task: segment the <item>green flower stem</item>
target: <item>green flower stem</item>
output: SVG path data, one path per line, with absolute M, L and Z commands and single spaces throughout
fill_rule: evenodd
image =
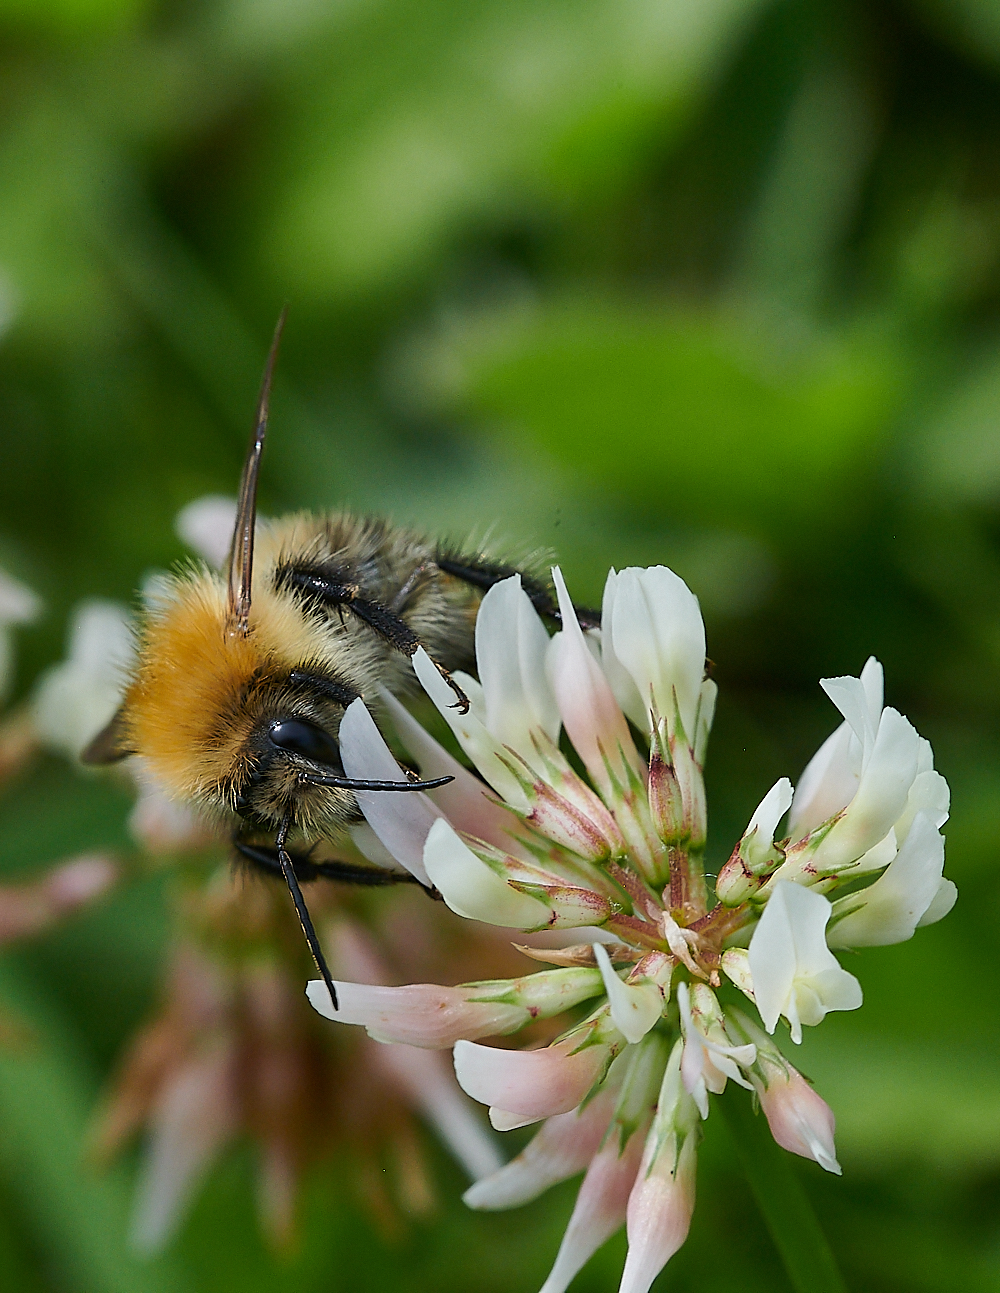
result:
M 789 1154 L 774 1142 L 764 1114 L 755 1112 L 749 1093 L 730 1083 L 722 1096 L 716 1099 L 735 1143 L 736 1150 L 755 1199 L 794 1288 L 799 1293 L 846 1293 L 846 1286 L 815 1212 L 794 1170 Z

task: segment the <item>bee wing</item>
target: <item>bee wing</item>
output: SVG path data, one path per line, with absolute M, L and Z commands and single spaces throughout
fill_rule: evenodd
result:
M 286 306 L 278 319 L 265 368 L 257 406 L 254 429 L 242 474 L 228 570 L 228 613 L 233 630 L 246 637 L 250 609 L 258 474 L 267 429 L 272 378 L 287 313 Z
M 125 720 L 125 708 L 123 704 L 116 712 L 110 721 L 91 740 L 79 755 L 80 761 L 90 765 L 105 765 L 119 761 L 136 752 L 130 747 Z

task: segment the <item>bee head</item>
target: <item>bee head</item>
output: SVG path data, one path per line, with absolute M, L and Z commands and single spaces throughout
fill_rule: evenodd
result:
M 275 828 L 286 814 L 297 824 L 325 833 L 356 819 L 358 812 L 351 790 L 331 784 L 307 784 L 306 778 L 344 778 L 336 736 L 345 707 L 365 689 L 365 682 L 314 620 L 302 614 L 292 598 L 267 587 L 255 587 L 249 634 L 232 634 L 225 582 L 209 570 L 177 578 L 149 612 L 141 630 L 135 668 L 120 711 L 84 754 L 85 761 L 104 764 L 134 753 L 140 755 L 154 778 L 173 797 L 203 806 L 223 816 L 232 812 Z

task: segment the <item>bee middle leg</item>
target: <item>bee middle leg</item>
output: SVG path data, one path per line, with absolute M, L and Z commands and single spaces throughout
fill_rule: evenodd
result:
M 394 872 L 375 867 L 337 860 L 315 862 L 305 854 L 289 852 L 295 876 L 302 883 L 323 879 L 349 884 L 372 887 L 390 886 L 402 883 L 420 884 L 416 877 L 404 872 Z M 283 874 L 277 848 L 252 844 L 240 838 L 234 838 L 233 846 L 237 853 L 255 868 L 266 874 L 281 878 Z

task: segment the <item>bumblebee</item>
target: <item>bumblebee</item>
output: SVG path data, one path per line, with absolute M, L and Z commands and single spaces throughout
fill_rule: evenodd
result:
M 363 820 L 353 790 L 394 793 L 431 789 L 450 780 L 358 781 L 345 776 L 337 736 L 345 708 L 360 696 L 371 704 L 381 686 L 395 694 L 413 690 L 412 656 L 422 645 L 452 688 L 458 708 L 470 704 L 451 672 L 474 664 L 474 628 L 479 601 L 492 585 L 516 572 L 515 567 L 464 554 L 378 518 L 302 513 L 272 522 L 256 522 L 257 483 L 268 421 L 272 377 L 285 314 L 279 321 L 266 365 L 251 441 L 241 480 L 228 568 L 223 575 L 205 566 L 179 573 L 159 591 L 140 628 L 136 661 L 120 710 L 82 755 L 87 763 L 108 763 L 138 753 L 167 792 L 234 824 L 234 847 L 250 864 L 285 877 L 309 946 L 336 1005 L 336 994 L 298 883 L 323 877 L 361 883 L 387 883 L 410 877 L 345 862 L 315 860 L 287 849 L 290 830 L 308 843 L 342 840 L 348 827 Z M 559 620 L 557 606 L 548 587 L 522 574 L 522 585 L 541 614 Z M 273 847 L 254 842 L 247 834 L 273 836 Z M 596 623 L 592 613 L 578 612 L 583 623 Z

